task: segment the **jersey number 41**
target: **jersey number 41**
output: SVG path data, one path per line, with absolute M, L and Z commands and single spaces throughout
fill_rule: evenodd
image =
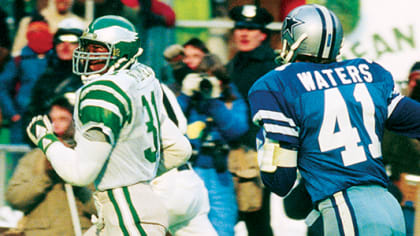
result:
M 360 136 L 357 128 L 353 127 L 352 126 L 347 106 L 342 94 L 338 88 L 332 88 L 325 91 L 324 115 L 318 138 L 319 145 L 322 152 L 330 151 L 336 149 L 344 147 L 344 150 L 340 152 L 344 166 L 348 166 L 362 162 L 366 160 L 366 154 L 363 147 L 358 145 L 360 141 Z M 368 146 L 369 151 L 373 158 L 377 158 L 381 156 L 381 152 L 380 143 L 375 131 L 375 106 L 368 90 L 365 84 L 355 84 L 353 95 L 356 101 L 360 103 L 362 108 L 363 124 L 370 138 L 371 142 Z M 334 130 L 338 126 L 338 131 Z

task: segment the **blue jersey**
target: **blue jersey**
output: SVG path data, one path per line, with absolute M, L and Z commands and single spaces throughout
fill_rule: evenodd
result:
M 362 59 L 354 59 L 328 64 L 319 64 L 302 62 L 292 63 L 279 67 L 263 76 L 254 84 L 249 93 L 253 121 L 262 126 L 263 136 L 280 142 L 281 147 L 298 151 L 298 168 L 302 176 L 306 181 L 306 187 L 311 196 L 313 202 L 324 199 L 334 193 L 355 185 L 377 184 L 387 186 L 388 179 L 382 162 L 381 143 L 386 121 L 392 114 L 396 106 L 403 97 L 394 91 L 394 82 L 390 73 L 378 64 Z

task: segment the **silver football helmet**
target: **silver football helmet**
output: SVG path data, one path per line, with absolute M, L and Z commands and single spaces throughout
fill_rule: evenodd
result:
M 281 34 L 283 42 L 282 49 L 279 56 L 282 63 L 286 63 L 295 61 L 297 57 L 301 56 L 308 58 L 312 61 L 317 62 L 326 62 L 335 61 L 339 54 L 343 39 L 343 32 L 341 23 L 334 13 L 323 6 L 315 4 L 309 4 L 300 6 L 291 11 L 286 17 L 283 23 Z

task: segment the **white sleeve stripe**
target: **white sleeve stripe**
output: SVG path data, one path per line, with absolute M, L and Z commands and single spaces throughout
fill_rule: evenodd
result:
M 267 119 L 274 120 L 276 121 L 287 122 L 290 126 L 295 127 L 296 127 L 295 123 L 294 122 L 291 118 L 286 117 L 283 113 L 279 112 L 272 111 L 266 110 L 260 110 L 254 115 L 253 120 L 254 123 L 260 121 L 258 120 Z
M 117 98 L 123 105 L 126 112 L 127 112 L 128 115 L 130 111 L 128 104 L 125 98 L 119 93 L 114 89 L 112 87 L 101 85 L 92 85 L 83 90 L 80 96 L 82 99 L 83 101 L 83 97 L 89 92 L 93 90 L 98 90 L 107 92 L 111 94 Z
M 395 108 L 402 98 L 404 98 L 404 96 L 400 95 L 399 95 L 394 98 L 393 98 L 391 102 L 388 106 L 388 113 L 387 118 L 389 118 L 393 112 Z
M 85 107 L 89 106 L 100 107 L 104 109 L 108 110 L 112 112 L 120 118 L 120 124 L 123 119 L 122 115 L 120 112 L 119 108 L 115 105 L 111 103 L 107 102 L 103 100 L 91 99 L 86 99 L 82 101 L 80 105 L 80 110 L 81 110 Z
M 264 124 L 264 129 L 267 131 L 265 132 L 274 133 L 282 134 L 295 137 L 298 137 L 298 131 L 292 128 L 279 125 L 275 124 Z

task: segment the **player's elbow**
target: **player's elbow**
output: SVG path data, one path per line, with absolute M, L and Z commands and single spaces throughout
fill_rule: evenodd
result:
M 92 183 L 93 183 L 94 179 L 95 178 L 90 178 L 84 177 L 86 178 L 81 178 L 74 180 L 68 182 L 72 185 L 81 187 L 86 186 Z
M 187 162 L 191 156 L 192 152 L 192 148 L 190 143 L 186 137 L 182 136 L 182 138 L 178 139 L 177 142 L 170 146 L 165 148 L 163 152 L 164 164 L 165 168 L 170 169 L 181 165 Z
M 185 137 L 181 140 L 183 140 L 181 146 L 182 144 L 183 155 L 186 163 L 187 160 L 188 161 L 192 154 L 192 148 L 191 144 L 187 138 Z
M 94 182 L 95 178 L 96 178 L 96 174 L 89 174 L 89 172 L 80 171 L 79 170 L 77 175 L 75 175 L 74 171 L 73 174 L 70 176 L 60 176 L 64 181 L 72 185 L 81 187 L 86 186 Z
M 293 187 L 296 180 L 296 168 L 292 167 L 294 168 L 277 168 L 275 172 L 274 173 L 262 172 L 261 171 L 261 176 L 263 183 L 267 186 L 269 190 L 282 197 L 286 196 L 290 191 Z

